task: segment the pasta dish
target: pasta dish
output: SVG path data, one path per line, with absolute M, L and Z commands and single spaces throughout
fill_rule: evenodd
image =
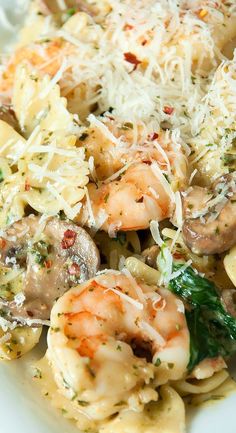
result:
M 38 344 L 43 327 L 48 327 L 45 357 L 33 366 L 33 380 L 38 383 L 45 397 L 83 432 L 114 433 L 184 433 L 187 403 L 197 404 L 223 395 L 225 390 L 234 387 L 226 363 L 236 351 L 236 53 L 236 6 L 234 0 L 32 0 L 17 41 L 10 53 L 1 55 L 0 79 L 0 360 L 5 361 L 20 358 Z

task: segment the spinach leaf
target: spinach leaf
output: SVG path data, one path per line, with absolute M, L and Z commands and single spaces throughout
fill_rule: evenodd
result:
M 190 266 L 169 283 L 169 289 L 183 299 L 186 305 L 186 318 L 190 334 L 190 358 L 188 366 L 189 372 L 201 361 L 206 358 L 213 358 L 219 355 L 226 357 L 236 352 L 236 320 L 229 314 L 225 310 L 222 304 L 216 287 L 214 283 L 196 273 Z M 181 268 L 183 264 L 174 264 L 174 271 Z

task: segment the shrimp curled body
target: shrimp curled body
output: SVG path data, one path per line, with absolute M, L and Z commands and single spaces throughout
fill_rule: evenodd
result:
M 137 163 L 127 169 L 126 173 L 119 180 L 115 180 L 107 184 L 103 184 L 98 187 L 93 183 L 88 184 L 88 190 L 90 198 L 93 215 L 96 221 L 103 210 L 106 217 L 101 229 L 109 232 L 109 227 L 114 227 L 115 230 L 120 230 L 124 231 L 144 229 L 149 227 L 150 221 L 153 219 L 160 221 L 170 216 L 173 210 L 173 205 L 167 193 L 148 165 L 144 163 Z M 86 219 L 86 207 L 77 219 L 88 225 L 88 219 Z
M 101 421 L 123 409 L 131 409 L 141 412 L 145 404 L 158 399 L 156 388 L 157 384 L 182 378 L 186 372 L 189 359 L 189 333 L 185 318 L 183 304 L 170 291 L 138 282 L 130 276 L 115 272 L 103 274 L 72 289 L 59 299 L 53 308 L 51 318 L 51 327 L 48 338 L 48 350 L 47 354 L 57 385 L 64 396 L 72 401 L 77 410 L 97 422 Z

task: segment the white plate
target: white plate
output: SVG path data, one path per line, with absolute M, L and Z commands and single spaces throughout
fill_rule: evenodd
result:
M 32 365 L 33 361 L 40 358 L 44 352 L 43 348 L 39 347 L 27 356 L 19 360 L 0 364 L 0 432 L 15 433 L 79 433 L 73 423 L 64 419 L 60 412 L 51 407 L 49 402 L 41 396 L 38 387 L 31 378 L 29 371 L 29 365 Z M 196 409 L 187 420 L 187 433 L 236 433 L 236 418 L 235 414 L 236 402 L 236 392 L 228 397 L 211 405 Z
M 73 423 L 65 420 L 61 414 L 50 406 L 49 402 L 41 396 L 38 388 L 31 379 L 28 366 L 32 364 L 33 360 L 38 359 L 44 354 L 43 344 L 31 353 L 22 359 L 8 363 L 0 363 L 0 432 L 15 433 L 79 433 Z M 210 406 L 195 410 L 187 422 L 187 433 L 236 433 L 236 417 L 235 413 L 236 405 L 236 392 L 222 401 L 215 403 Z M 11 22 L 19 24 L 24 16 L 26 10 L 25 5 L 28 0 L 0 0 L 0 4 L 4 9 Z M 5 42 L 12 42 L 15 33 L 11 28 L 3 29 L 3 22 L 4 16 L 0 13 L 0 46 L 2 47 Z M 20 11 L 14 8 L 16 4 L 20 7 Z

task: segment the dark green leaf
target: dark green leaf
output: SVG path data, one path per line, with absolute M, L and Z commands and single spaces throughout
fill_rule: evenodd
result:
M 215 284 L 207 279 L 201 276 L 190 267 L 189 267 L 174 279 L 169 282 L 169 289 L 182 298 L 189 308 L 186 309 L 186 317 L 188 326 L 190 333 L 190 357 L 188 368 L 190 371 L 201 361 L 206 358 L 213 358 L 219 356 L 227 357 L 236 351 L 236 320 L 229 314 L 225 310 L 222 304 Z M 183 265 L 174 265 L 174 271 L 178 270 Z
M 0 169 L 0 184 L 4 179 L 3 173 L 1 167 Z

